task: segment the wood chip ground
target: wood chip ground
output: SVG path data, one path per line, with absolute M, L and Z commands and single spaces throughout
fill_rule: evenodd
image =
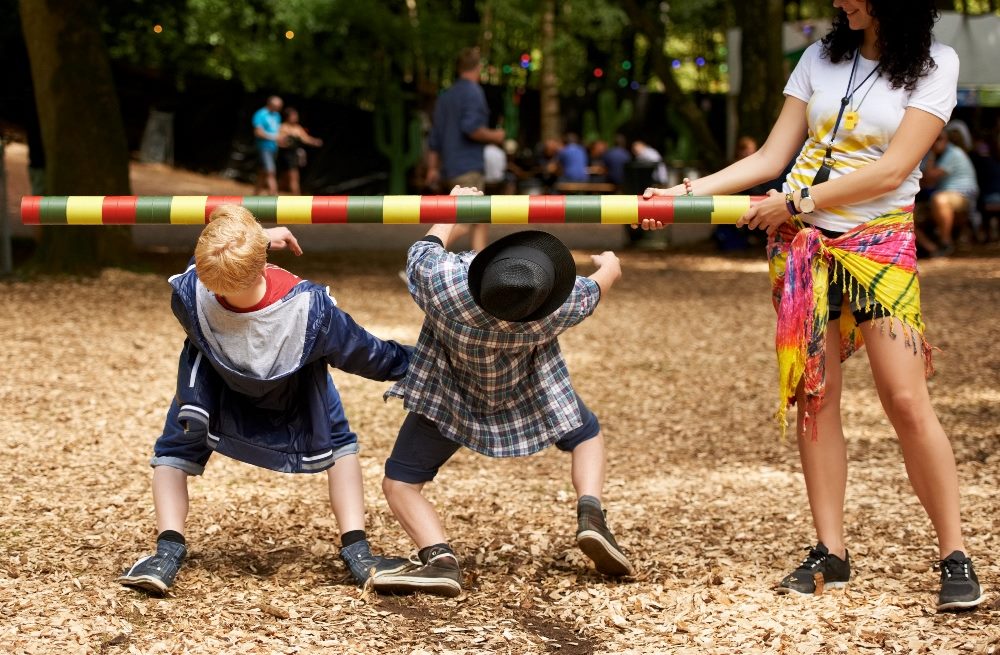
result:
M 843 412 L 851 462 L 846 516 L 855 576 L 848 588 L 809 598 L 777 597 L 771 587 L 799 561 L 814 537 L 795 446 L 777 437 L 773 323 L 765 262 L 760 257 L 726 258 L 703 254 L 636 253 L 623 257 L 624 278 L 589 319 L 561 340 L 575 385 L 602 422 L 610 450 L 605 502 L 610 524 L 639 571 L 634 580 L 616 581 L 597 576 L 574 543 L 575 517 L 568 456 L 553 449 L 526 459 L 494 460 L 461 451 L 428 488 L 464 565 L 466 592 L 458 598 L 381 597 L 354 587 L 337 556 L 337 530 L 321 476 L 283 476 L 215 456 L 204 477 L 191 480 L 190 556 L 168 598 L 156 599 L 116 585 L 113 578 L 152 547 L 155 532 L 147 462 L 174 388 L 181 331 L 170 311 L 166 274 L 183 269 L 184 259 L 152 259 L 148 274 L 109 269 L 97 279 L 0 282 L 0 472 L 0 651 L 5 653 L 172 654 L 386 653 L 452 655 L 475 653 L 1000 653 L 1000 251 L 994 248 L 972 256 L 922 265 L 924 312 L 937 353 L 930 394 L 958 458 L 967 545 L 991 597 L 976 613 L 935 615 L 937 549 L 931 527 L 907 480 L 897 442 L 875 394 L 864 352 L 846 364 Z M 404 254 L 277 260 L 331 287 L 342 307 L 377 335 L 413 343 L 422 317 L 397 276 Z M 380 496 L 381 471 L 404 413 L 398 402 L 382 403 L 383 384 L 335 373 L 351 422 L 361 437 L 371 541 L 383 552 L 409 554 L 411 546 Z M 577 253 L 582 271 L 590 271 L 586 253 Z

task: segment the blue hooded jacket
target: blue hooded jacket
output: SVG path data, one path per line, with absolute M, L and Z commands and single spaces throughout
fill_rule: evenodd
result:
M 173 289 L 172 310 L 188 337 L 178 374 L 177 401 L 180 406 L 179 418 L 190 430 L 206 431 L 207 445 L 221 453 L 244 462 L 282 472 L 317 472 L 332 466 L 331 425 L 344 414 L 328 372 L 328 366 L 375 380 L 399 380 L 406 373 L 412 348 L 372 336 L 337 306 L 325 287 L 303 279 L 279 301 L 259 311 L 244 313 L 227 311 L 199 281 L 193 263 L 185 272 L 169 279 Z

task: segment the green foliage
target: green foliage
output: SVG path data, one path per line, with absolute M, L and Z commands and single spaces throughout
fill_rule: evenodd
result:
M 612 144 L 615 135 L 631 118 L 633 114 L 633 104 L 627 97 L 619 105 L 615 92 L 609 89 L 604 89 L 597 96 L 597 114 L 592 110 L 588 110 L 584 113 L 583 122 L 583 137 L 585 142 L 591 142 L 599 139 Z
M 390 166 L 388 194 L 402 194 L 406 192 L 406 173 L 420 159 L 422 152 L 422 132 L 419 120 L 414 117 L 407 121 L 408 114 L 403 95 L 397 86 L 388 86 L 376 106 L 374 123 L 375 129 L 376 147 L 389 160 Z
M 412 78 L 421 64 L 425 70 L 450 70 L 458 44 L 473 43 L 478 26 L 460 23 L 437 3 L 418 3 L 418 15 L 412 18 L 403 2 L 359 2 L 351 0 L 162 0 L 107 0 L 103 3 L 105 32 L 112 58 L 139 66 L 172 72 L 181 84 L 186 76 L 195 75 L 238 80 L 247 88 L 314 96 L 373 100 L 383 77 Z M 423 63 L 415 59 L 419 52 Z

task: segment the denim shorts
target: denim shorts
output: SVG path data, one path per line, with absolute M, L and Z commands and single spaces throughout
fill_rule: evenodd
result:
M 385 476 L 389 479 L 412 484 L 419 484 L 433 480 L 439 469 L 461 446 L 457 443 L 446 438 L 434 423 L 421 415 L 411 412 L 406 417 L 401 427 L 392 451 L 385 465 Z M 581 443 L 597 436 L 600 432 L 600 425 L 598 419 L 577 394 L 577 401 L 582 419 L 582 425 L 563 436 L 555 442 L 556 447 L 563 451 L 571 451 Z
M 277 169 L 276 164 L 276 151 L 258 148 L 258 161 L 260 168 L 269 173 L 275 173 Z

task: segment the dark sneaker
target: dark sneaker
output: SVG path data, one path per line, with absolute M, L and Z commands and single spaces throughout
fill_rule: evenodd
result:
M 941 574 L 941 588 L 938 599 L 937 610 L 944 611 L 971 608 L 980 604 L 985 599 L 970 559 L 962 551 L 955 551 L 939 562 Z
M 581 549 L 595 564 L 596 570 L 606 575 L 617 576 L 627 576 L 635 574 L 633 567 L 616 542 L 606 524 L 606 514 L 597 503 L 580 502 L 577 509 L 578 517 L 577 543 Z
M 410 566 L 411 562 L 407 559 L 394 557 L 384 557 L 373 555 L 368 540 L 362 540 L 340 549 L 340 556 L 348 567 L 354 578 L 359 585 L 364 585 L 370 577 L 399 571 Z
M 426 561 L 398 572 L 378 575 L 372 578 L 373 587 L 378 593 L 400 594 L 421 592 L 450 597 L 457 597 L 461 592 L 462 575 L 457 558 L 451 550 L 446 548 L 434 548 L 427 555 Z
M 117 579 L 120 584 L 140 589 L 158 595 L 164 595 L 173 584 L 176 575 L 186 555 L 186 548 L 184 544 L 168 541 L 158 541 L 157 546 L 157 552 L 153 555 L 141 558 L 127 571 Z
M 845 560 L 829 553 L 824 544 L 819 543 L 814 547 L 809 549 L 809 553 L 798 568 L 784 578 L 777 587 L 777 593 L 794 593 L 802 595 L 817 595 L 822 593 L 824 589 L 845 587 L 850 578 L 850 562 L 849 553 L 845 552 Z M 817 587 L 817 575 L 822 582 L 822 587 Z

